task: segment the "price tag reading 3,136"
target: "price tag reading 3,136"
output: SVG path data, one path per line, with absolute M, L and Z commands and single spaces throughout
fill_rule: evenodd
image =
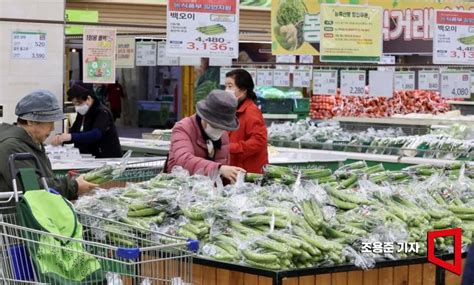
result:
M 465 72 L 446 72 L 442 73 L 441 78 L 441 96 L 445 98 L 470 98 L 471 77 L 469 71 Z
M 366 75 L 365 71 L 341 71 L 341 94 L 347 96 L 361 96 L 365 95 Z

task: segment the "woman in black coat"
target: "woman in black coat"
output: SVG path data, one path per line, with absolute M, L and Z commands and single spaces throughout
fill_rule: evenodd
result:
M 58 135 L 53 139 L 52 144 L 57 145 L 64 143 L 74 143 L 75 147 L 79 149 L 81 153 L 91 154 L 97 158 L 108 158 L 121 157 L 122 153 L 117 131 L 114 122 L 112 114 L 109 109 L 105 106 L 87 89 L 75 83 L 68 92 L 68 100 L 74 104 L 77 113 L 77 117 L 69 133 Z

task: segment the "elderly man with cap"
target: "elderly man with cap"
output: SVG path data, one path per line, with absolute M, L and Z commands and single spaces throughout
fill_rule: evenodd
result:
M 190 174 L 201 173 L 205 175 L 219 174 L 233 183 L 235 182 L 239 172 L 245 172 L 243 168 L 229 166 L 229 139 L 227 131 L 232 131 L 238 129 L 239 125 L 236 115 L 236 111 L 238 103 L 236 97 L 227 92 L 219 90 L 214 90 L 205 99 L 198 102 L 196 106 L 196 114 L 192 116 L 179 121 L 172 130 L 171 145 L 165 169 L 169 172 L 176 166 L 180 166 L 187 170 Z
M 18 153 L 31 153 L 37 157 L 45 173 L 48 186 L 54 189 L 66 198 L 71 200 L 76 199 L 79 195 L 88 192 L 98 185 L 86 182 L 81 176 L 73 180 L 65 177 L 61 179 L 54 178 L 51 164 L 45 152 L 43 144 L 50 134 L 54 129 L 54 122 L 63 120 L 65 118 L 56 96 L 46 90 L 38 90 L 29 94 L 20 100 L 16 106 L 15 113 L 18 117 L 16 126 L 4 123 L 0 125 L 0 162 L 0 191 L 5 192 L 13 192 L 12 179 L 7 162 L 11 154 Z M 34 161 L 18 161 L 18 167 L 35 167 Z M 21 190 L 23 185 L 19 185 Z

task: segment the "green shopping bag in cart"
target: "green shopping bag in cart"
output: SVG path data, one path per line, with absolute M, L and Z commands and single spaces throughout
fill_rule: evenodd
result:
M 81 241 L 83 237 L 83 226 L 77 221 L 77 216 L 71 204 L 63 197 L 44 190 L 31 190 L 25 192 L 22 199 L 17 205 L 17 212 L 20 224 L 32 231 L 22 231 L 23 237 L 28 240 L 27 245 L 30 257 L 33 261 L 38 280 L 45 283 L 74 285 L 79 284 L 101 284 L 106 278 L 97 259 L 86 251 L 85 245 Z

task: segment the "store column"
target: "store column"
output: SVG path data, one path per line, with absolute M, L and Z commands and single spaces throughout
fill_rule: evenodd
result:
M 16 121 L 15 110 L 16 103 L 25 95 L 36 89 L 47 89 L 57 95 L 62 104 L 63 101 L 64 55 L 64 22 L 65 0 L 0 0 L 0 7 L 0 123 L 11 123 Z M 61 121 L 56 124 L 56 131 L 62 131 Z

